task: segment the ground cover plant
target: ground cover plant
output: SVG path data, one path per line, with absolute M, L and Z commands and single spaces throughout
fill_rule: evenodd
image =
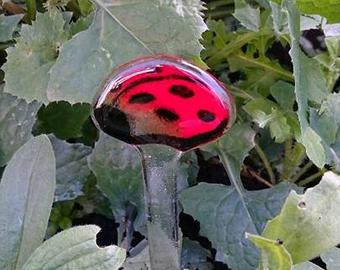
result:
M 276 1 L 220 0 L 202 2 L 198 0 L 69 0 L 23 0 L 0 1 L 0 269 L 150 269 L 148 251 L 141 165 L 135 148 L 98 131 L 90 117 L 91 103 L 112 69 L 137 57 L 158 53 L 178 55 L 211 72 L 230 89 L 236 104 L 236 120 L 229 132 L 214 143 L 188 152 L 181 158 L 177 176 L 179 197 L 181 206 L 180 225 L 183 235 L 181 259 L 183 269 L 230 269 L 235 270 L 270 269 L 338 269 L 340 264 L 340 206 L 340 98 L 339 94 L 340 54 L 340 0 L 290 0 Z

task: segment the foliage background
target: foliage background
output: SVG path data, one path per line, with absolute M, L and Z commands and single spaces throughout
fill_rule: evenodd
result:
M 101 245 L 115 244 L 130 251 L 130 257 L 125 263 L 126 269 L 138 269 L 146 263 L 144 208 L 140 165 L 135 149 L 97 131 L 90 118 L 90 105 L 102 82 L 114 67 L 142 55 L 164 53 L 182 56 L 209 70 L 227 85 L 234 97 L 237 107 L 237 122 L 227 135 L 214 144 L 186 154 L 181 162 L 180 200 L 184 211 L 181 215 L 181 225 L 184 235 L 183 262 L 193 269 L 254 269 L 269 266 L 274 269 L 316 269 L 327 264 L 328 269 L 335 269 L 334 261 L 340 261 L 338 248 L 322 254 L 339 243 L 337 203 L 339 199 L 340 141 L 339 117 L 340 27 L 339 1 L 275 1 L 217 0 L 204 3 L 198 0 L 141 0 L 107 1 L 72 0 L 24 1 L 1 1 L 0 31 L 0 175 L 6 170 L 1 181 L 0 192 L 7 192 L 4 182 L 14 185 L 21 177 L 9 175 L 9 163 L 14 154 L 24 143 L 41 134 L 47 134 L 55 157 L 48 160 L 56 166 L 56 185 L 46 238 L 72 226 L 85 223 L 97 223 L 106 229 L 97 236 Z M 7 224 L 13 212 L 7 212 L 4 201 L 0 208 L 0 224 Z M 28 202 L 39 193 L 46 194 L 51 191 L 28 189 Z M 304 188 L 317 185 L 323 175 L 321 183 L 303 195 Z M 303 263 L 321 254 L 321 258 L 313 263 Z M 292 231 L 299 242 L 289 242 Z M 30 166 L 24 162 L 21 169 L 25 170 Z M 14 244 L 24 241 L 22 236 Z M 280 213 L 277 219 L 267 223 Z M 92 234 L 97 230 L 89 227 Z

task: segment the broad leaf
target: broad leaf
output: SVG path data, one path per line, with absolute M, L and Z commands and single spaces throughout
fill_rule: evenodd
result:
M 55 159 L 52 147 L 48 139 L 45 135 L 41 135 L 30 140 L 16 152 L 8 164 L 4 172 L 0 187 L 0 269 L 7 270 L 21 269 L 22 266 L 31 254 L 42 242 L 44 238 L 52 205 L 55 185 Z
M 99 248 L 96 243 L 96 236 L 100 230 L 98 226 L 91 225 L 83 226 L 74 227 L 59 233 L 42 244 L 31 256 L 21 270 L 30 270 L 45 269 L 54 270 L 83 269 L 114 270 L 118 270 L 124 262 L 126 254 L 125 250 L 116 246 L 108 246 L 104 248 Z
M 278 241 L 271 240 L 257 235 L 247 234 L 247 238 L 249 238 L 261 251 L 261 258 L 259 267 L 256 269 L 261 270 L 292 270 L 292 260 L 290 255 L 282 244 Z
M 253 192 L 246 192 L 241 198 L 235 188 L 221 185 L 202 183 L 196 186 L 183 191 L 180 196 L 180 200 L 184 208 L 184 212 L 191 215 L 200 222 L 200 234 L 207 237 L 212 243 L 213 248 L 217 250 L 217 260 L 221 260 L 225 262 L 233 269 L 254 269 L 258 264 L 256 248 L 245 238 L 245 232 L 261 232 L 266 222 L 277 214 L 280 210 L 284 200 L 292 187 L 287 184 L 279 185 L 271 189 Z M 245 204 L 242 200 L 246 201 Z
M 327 164 L 331 165 L 338 170 L 340 170 L 340 111 L 340 94 L 330 94 L 326 100 L 322 103 L 321 108 L 319 113 L 312 109 L 310 111 L 310 118 L 311 126 L 317 133 L 321 138 L 322 145 L 325 150 Z
M 189 0 L 178 2 L 165 3 L 159 0 L 133 0 L 114 2 L 97 0 L 98 8 L 92 25 L 86 30 L 75 36 L 62 47 L 59 57 L 51 72 L 51 80 L 48 86 L 48 99 L 53 100 L 65 100 L 72 103 L 79 102 L 92 102 L 99 87 L 114 67 L 140 56 L 155 53 L 166 53 L 186 56 L 199 54 L 202 47 L 199 42 L 201 33 L 207 29 L 200 15 L 201 4 L 200 0 Z
M 308 108 L 308 99 L 315 101 L 320 103 L 322 99 L 326 96 L 327 92 L 326 86 L 324 80 L 318 67 L 314 66 L 311 61 L 315 61 L 315 60 L 307 58 L 303 53 L 300 48 L 299 40 L 300 36 L 300 15 L 298 11 L 291 1 L 288 1 L 287 5 L 288 11 L 288 18 L 291 41 L 292 43 L 290 53 L 293 63 L 295 82 L 295 90 L 296 100 L 298 104 L 298 110 L 297 112 L 300 124 L 302 138 L 297 138 L 299 142 L 300 142 L 305 146 L 308 157 L 319 167 L 323 167 L 326 161 L 326 156 L 325 151 L 321 143 L 321 138 L 310 126 L 307 118 Z
M 233 185 L 229 186 L 202 183 L 198 185 L 183 191 L 180 196 L 180 200 L 184 208 L 185 212 L 191 215 L 200 222 L 201 234 L 207 237 L 212 242 L 212 246 L 217 250 L 217 260 L 226 262 L 232 269 L 241 270 L 254 269 L 258 263 L 258 254 L 255 248 L 249 241 L 245 239 L 245 232 L 256 233 L 260 233 L 266 221 L 278 213 L 285 197 L 283 194 L 287 194 L 291 187 L 285 184 L 277 186 L 272 189 L 253 192 L 245 191 L 242 185 L 239 173 L 244 159 L 248 153 L 254 146 L 254 140 L 255 132 L 249 128 L 247 124 L 235 124 L 228 134 L 220 139 L 217 144 L 220 148 L 213 147 L 218 153 L 228 173 L 229 178 Z
M 291 255 L 294 264 L 303 262 L 311 259 L 317 256 L 321 253 L 336 245 L 340 242 L 340 219 L 339 221 L 340 210 L 338 206 L 340 202 L 340 176 L 328 171 L 323 177 L 320 183 L 313 188 L 307 189 L 304 195 L 299 195 L 294 191 L 291 192 L 284 205 L 280 214 L 268 223 L 263 233 L 264 237 L 274 240 L 280 240 Z
M 273 85 L 271 86 L 270 91 L 271 94 L 283 109 L 288 110 L 293 110 L 293 106 L 295 101 L 294 88 L 295 87 L 291 84 L 283 81 L 278 81 Z
M 13 34 L 17 27 L 17 25 L 22 18 L 24 16 L 21 14 L 17 15 L 14 15 L 10 16 L 0 15 L 0 42 L 5 42 L 12 39 L 13 38 Z
M 9 160 L 14 153 L 18 148 L 32 137 L 31 131 L 35 121 L 35 115 L 41 105 L 37 102 L 33 102 L 29 104 L 23 100 L 11 95 L 12 94 L 3 93 L 3 85 L 0 85 L 0 154 L 0 167 L 5 165 Z
M 256 250 L 252 244 L 245 238 L 245 233 L 250 232 L 254 233 L 261 232 L 266 222 L 278 213 L 291 187 L 287 184 L 278 185 L 271 189 L 253 192 L 248 191 L 241 197 L 234 187 L 214 184 L 199 183 L 201 184 L 185 190 L 180 194 L 180 200 L 184 208 L 184 212 L 191 215 L 200 222 L 200 234 L 207 237 L 212 243 L 212 247 L 217 250 L 217 260 L 226 262 L 232 269 L 239 270 L 255 269 L 258 263 Z
M 237 0 L 239 1 L 235 1 L 235 11 L 233 14 L 234 17 L 239 20 L 242 25 L 248 29 L 252 31 L 258 31 L 260 26 L 260 9 L 251 7 L 245 0 Z
M 326 80 L 327 86 L 330 92 L 331 91 L 332 91 L 336 82 L 340 75 L 340 32 L 338 36 L 334 36 L 326 37 L 325 39 L 325 43 L 328 50 L 328 51 L 318 55 L 315 58 L 320 64 L 322 68 L 323 74 Z M 336 28 L 340 29 L 340 25 Z
M 137 226 L 144 224 L 144 208 L 143 185 L 142 170 L 138 152 L 134 147 L 122 142 L 103 133 L 101 133 L 100 138 L 88 160 L 91 169 L 97 177 L 97 187 L 107 196 L 111 203 L 112 210 L 118 223 L 123 223 L 126 216 L 127 207 L 131 204 L 137 207 L 138 214 L 135 226 Z
M 327 266 L 327 270 L 336 270 L 340 268 L 340 249 L 336 247 L 333 248 L 325 252 L 320 255 L 321 259 L 325 262 Z
M 52 16 L 47 13 L 37 15 L 36 21 L 32 23 L 32 26 L 28 25 L 23 25 L 20 37 L 16 39 L 17 45 L 6 50 L 8 54 L 7 61 L 3 67 L 5 74 L 5 79 L 6 83 L 4 91 L 23 98 L 29 102 L 36 100 L 46 103 L 48 102 L 46 90 L 49 79 L 49 70 L 56 60 L 60 48 L 67 38 L 67 35 L 63 28 L 65 23 L 61 13 L 57 12 Z
M 284 7 L 273 2 L 270 2 L 272 13 L 271 15 L 273 19 L 273 26 L 276 36 L 280 36 L 284 34 L 288 34 L 289 32 L 288 24 L 287 11 Z M 300 18 L 300 27 L 301 31 L 313 29 L 316 29 L 320 27 L 320 25 L 324 24 L 323 18 L 317 15 L 301 15 Z
M 182 244 L 182 246 L 181 261 L 184 269 L 193 270 L 199 269 L 200 270 L 209 270 L 213 269 L 213 265 L 209 262 L 208 263 L 209 258 L 211 261 L 211 256 L 210 252 L 206 249 L 203 248 L 198 242 L 187 239 L 189 238 L 184 238 Z
M 52 143 L 56 158 L 57 174 L 57 181 L 54 200 L 57 201 L 71 200 L 83 194 L 82 189 L 87 177 L 90 173 L 90 171 L 87 162 L 87 158 L 90 154 L 92 152 L 92 148 L 78 143 L 74 144 L 70 144 L 66 142 L 62 141 L 58 139 L 53 136 L 49 136 Z

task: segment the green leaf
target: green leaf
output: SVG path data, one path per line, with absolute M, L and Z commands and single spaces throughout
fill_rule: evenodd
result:
M 215 67 L 222 62 L 231 55 L 238 51 L 251 40 L 255 39 L 259 35 L 255 32 L 235 33 L 227 32 L 223 21 L 217 21 L 209 20 L 209 31 L 204 33 L 203 46 L 204 44 L 205 50 L 202 52 L 204 61 L 211 67 Z
M 90 172 L 87 162 L 87 158 L 90 154 L 92 152 L 92 148 L 78 143 L 74 144 L 70 144 L 63 141 L 59 140 L 53 136 L 49 136 L 50 139 L 53 146 L 56 158 L 57 176 L 57 181 L 54 201 L 60 201 L 71 200 L 83 194 L 82 189 L 87 176 L 91 173 Z
M 233 187 L 216 184 L 201 183 L 196 186 L 187 189 L 181 192 L 180 199 L 185 212 L 191 215 L 200 222 L 200 235 L 207 237 L 212 243 L 212 247 L 216 249 L 217 253 L 217 260 L 227 263 L 230 268 L 237 270 L 254 270 L 258 264 L 258 253 L 254 247 L 245 237 L 246 232 L 258 233 L 264 228 L 265 223 L 279 212 L 284 201 L 289 191 L 293 187 L 285 183 L 270 189 L 252 192 L 246 191 L 241 197 L 237 190 Z
M 298 8 L 299 8 L 302 13 L 313 14 L 318 14 L 327 18 L 328 22 L 331 23 L 340 22 L 340 16 L 338 11 L 340 10 L 340 1 L 338 0 L 325 0 L 321 1 L 317 0 L 298 0 L 297 3 Z
M 291 73 L 283 68 L 278 63 L 271 60 L 267 57 L 262 55 L 256 58 L 251 54 L 240 51 L 234 54 L 233 54 L 228 57 L 228 62 L 230 66 L 230 71 L 244 70 L 247 76 L 246 80 L 240 84 L 240 87 L 261 93 L 266 96 L 268 93 L 271 85 L 273 85 L 277 80 L 293 81 L 294 79 Z
M 325 38 L 325 43 L 328 50 L 327 52 L 315 56 L 315 58 L 320 64 L 322 68 L 323 74 L 326 80 L 327 87 L 329 91 L 332 91 L 336 82 L 336 81 L 339 77 L 340 71 L 340 36 L 331 36 Z
M 3 83 L 0 87 L 0 156 L 0 168 L 6 164 L 17 149 L 32 137 L 31 131 L 35 121 L 35 115 L 41 105 L 37 102 L 33 102 L 29 104 L 23 100 L 11 95 L 12 94 L 3 93 Z
M 299 195 L 294 191 L 291 192 L 284 205 L 280 214 L 268 223 L 262 235 L 267 238 L 274 240 L 280 239 L 285 247 L 291 255 L 294 264 L 303 262 L 311 259 L 330 248 L 336 245 L 340 242 L 340 223 L 339 219 L 340 187 L 340 176 L 328 171 L 324 175 L 320 183 L 313 188 L 307 189 L 304 195 Z
M 166 4 L 159 0 L 143 0 L 135 1 L 131 0 L 114 3 L 97 0 L 98 8 L 93 23 L 87 30 L 81 32 L 63 46 L 58 59 L 51 71 L 51 79 L 48 86 L 48 99 L 53 100 L 65 100 L 72 103 L 79 102 L 92 102 L 99 87 L 114 67 L 140 56 L 155 53 L 166 53 L 186 56 L 199 54 L 202 47 L 199 42 L 201 33 L 207 29 L 200 15 L 201 4 L 200 0 L 189 0 L 178 2 L 170 2 Z
M 235 11 L 233 14 L 234 17 L 239 20 L 242 25 L 248 29 L 252 31 L 258 31 L 260 26 L 260 12 L 259 8 L 254 8 L 249 5 L 245 0 L 237 0 L 239 1 L 235 1 Z
M 79 8 L 82 16 L 85 17 L 89 15 L 89 14 L 95 10 L 95 7 L 93 3 L 89 0 L 78 0 Z
M 308 127 L 307 129 L 303 131 L 302 138 L 301 137 L 304 146 L 305 146 L 307 156 L 314 162 L 314 164 L 320 168 L 322 168 L 326 162 L 326 157 L 324 148 L 321 142 L 322 140 L 321 138 L 312 128 Z
M 213 266 L 207 259 L 211 259 L 211 255 L 209 251 L 201 246 L 198 242 L 187 239 L 189 238 L 184 238 L 182 244 L 182 246 L 181 261 L 184 269 L 193 270 L 199 269 L 200 270 L 210 270 L 214 267 Z
M 281 36 L 289 33 L 288 24 L 287 11 L 284 7 L 284 5 L 282 6 L 272 2 L 270 2 L 270 4 L 272 11 L 271 15 L 273 19 L 273 26 L 276 36 Z M 313 15 L 301 15 L 300 18 L 300 28 L 302 31 L 312 29 L 316 29 L 322 25 L 323 23 L 322 17 L 321 17 L 317 15 L 311 16 Z
M 322 99 L 327 96 L 327 89 L 319 67 L 314 65 L 313 64 L 314 59 L 307 58 L 300 49 L 300 42 L 299 44 L 300 36 L 300 14 L 291 1 L 287 1 L 288 15 L 288 19 L 291 42 L 292 43 L 290 53 L 292 59 L 295 79 L 295 90 L 296 100 L 298 104 L 298 109 L 297 113 L 300 125 L 302 136 L 296 139 L 305 146 L 308 157 L 319 167 L 323 167 L 326 161 L 326 157 L 325 150 L 321 144 L 321 139 L 317 133 L 312 129 L 310 128 L 307 116 L 309 110 L 308 105 L 308 99 L 320 103 Z
M 271 9 L 271 16 L 273 20 L 273 27 L 276 35 L 279 36 L 283 33 L 288 32 L 286 29 L 287 23 L 287 15 L 280 5 L 279 5 L 273 1 L 271 1 L 269 2 Z
M 261 128 L 268 126 L 270 131 L 271 137 L 274 138 L 276 143 L 281 143 L 290 138 L 294 135 L 295 129 L 295 123 L 288 120 L 285 113 L 280 109 L 278 105 L 271 101 L 267 99 L 261 98 L 256 98 L 247 103 L 243 108 Z
M 336 247 L 333 248 L 325 252 L 320 255 L 321 259 L 325 262 L 327 266 L 327 270 L 336 270 L 340 268 L 340 249 Z
M 261 260 L 259 265 L 258 270 L 292 270 L 292 260 L 290 255 L 285 248 L 280 242 L 272 240 L 256 235 L 251 234 L 247 234 L 247 238 L 249 238 L 261 251 Z
M 287 110 L 293 110 L 293 106 L 295 101 L 294 87 L 292 84 L 282 81 L 278 81 L 273 85 L 271 86 L 270 91 L 271 94 L 275 99 L 281 107 L 282 109 Z
M 97 187 L 107 196 L 111 203 L 112 210 L 115 216 L 117 222 L 122 223 L 125 218 L 128 205 L 131 204 L 136 206 L 138 215 L 135 221 L 135 226 L 144 225 L 144 207 L 143 186 L 142 169 L 138 152 L 134 147 L 109 136 L 101 132 L 99 141 L 97 142 L 93 151 L 89 158 L 89 164 L 90 168 L 94 173 L 97 178 Z
M 254 138 L 256 133 L 247 125 L 249 124 L 235 124 L 229 131 L 227 136 L 223 136 L 216 144 L 212 146 L 214 151 L 219 155 L 224 166 L 228 174 L 228 176 L 234 187 L 237 191 L 241 197 L 241 201 L 245 204 L 243 197 L 244 193 L 242 182 L 240 178 L 240 173 L 243 162 L 248 153 L 255 145 Z
M 100 228 L 94 225 L 82 226 L 74 227 L 57 234 L 42 244 L 31 256 L 21 270 L 36 270 L 44 268 L 51 270 L 84 269 L 113 270 L 118 270 L 124 262 L 126 255 L 125 250 L 116 246 L 108 246 L 104 248 L 99 248 L 96 243 L 96 236 L 100 230 Z
M 326 158 L 327 164 L 334 166 L 338 170 L 340 170 L 340 106 L 340 94 L 330 94 L 325 101 L 321 105 L 320 111 L 318 113 L 314 110 L 310 109 L 310 118 L 311 126 L 317 133 L 321 137 L 322 141 L 322 145 L 326 152 Z
M 70 28 L 70 32 L 72 36 L 73 36 L 78 33 L 88 29 L 92 23 L 93 22 L 94 14 L 95 13 L 92 13 L 86 17 L 81 17 L 75 22 L 71 23 Z
M 30 140 L 19 149 L 14 155 L 8 164 L 4 172 L 0 185 L 0 258 L 0 269 L 7 270 L 20 269 L 31 254 L 42 242 L 44 238 L 52 205 L 55 185 L 55 158 L 53 153 L 53 149 L 48 139 L 45 135 L 41 135 Z
M 13 39 L 13 34 L 16 29 L 19 22 L 22 18 L 23 16 L 22 14 L 9 16 L 6 16 L 2 14 L 1 16 L 0 14 L 0 42 L 5 42 L 9 40 Z
M 248 209 L 254 223 L 256 225 L 257 231 L 261 232 L 264 230 L 266 222 L 276 216 L 280 211 L 285 200 L 289 194 L 292 189 L 299 193 L 302 192 L 302 188 L 299 188 L 295 185 L 289 183 L 285 181 L 283 181 L 272 188 L 255 191 L 247 191 L 245 198 L 248 205 Z
M 94 213 L 98 213 L 112 219 L 113 215 L 110 207 L 110 203 L 106 196 L 99 190 L 98 189 L 96 185 L 96 179 L 93 173 L 87 177 L 87 178 L 83 188 L 82 191 L 85 195 L 82 195 L 76 199 L 76 203 L 77 203 L 82 206 L 81 214 L 83 215 L 88 214 Z
M 20 37 L 16 39 L 16 46 L 7 49 L 8 56 L 3 68 L 5 72 L 5 79 L 6 83 L 4 91 L 23 98 L 29 102 L 36 100 L 46 103 L 48 102 L 46 91 L 48 82 L 50 77 L 49 72 L 51 67 L 54 63 L 58 55 L 58 51 L 67 38 L 67 34 L 64 30 L 64 20 L 61 12 L 55 12 L 53 16 L 48 13 L 38 14 L 36 21 L 32 23 L 32 26 L 28 25 L 23 25 Z
M 50 103 L 46 106 L 42 106 L 37 115 L 38 117 L 37 128 L 39 133 L 52 133 L 60 139 L 65 139 L 81 137 L 83 135 L 82 128 L 85 122 L 89 117 L 91 108 L 89 104 L 83 103 L 84 104 L 79 103 L 72 105 L 64 101 Z
M 298 113 L 301 114 L 306 112 L 307 100 L 313 101 L 316 103 L 320 104 L 323 99 L 327 96 L 328 92 L 325 81 L 321 73 L 321 70 L 319 65 L 315 59 L 309 58 L 301 51 L 299 42 L 300 34 L 300 29 L 299 25 L 300 21 L 300 15 L 293 5 L 294 4 L 288 4 L 288 15 L 289 29 L 292 42 L 290 53 L 292 59 L 294 71 L 295 85 L 295 93 L 297 97 L 297 100 L 299 107 Z M 302 118 L 302 115 L 299 117 Z M 304 128 L 304 125 L 301 126 Z

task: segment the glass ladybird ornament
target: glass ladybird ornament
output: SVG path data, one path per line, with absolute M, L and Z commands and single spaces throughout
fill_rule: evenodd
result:
M 109 77 L 100 92 L 94 104 L 92 113 L 93 119 L 97 126 L 107 134 L 137 147 L 141 157 L 143 168 L 145 198 L 146 202 L 148 239 L 150 254 L 150 264 L 152 270 L 181 270 L 180 257 L 180 235 L 178 223 L 178 216 L 177 189 L 176 178 L 178 163 L 182 153 L 212 141 L 220 137 L 230 128 L 235 116 L 234 103 L 226 88 L 211 75 L 207 72 L 182 59 L 172 56 L 162 55 L 141 58 L 116 68 Z

